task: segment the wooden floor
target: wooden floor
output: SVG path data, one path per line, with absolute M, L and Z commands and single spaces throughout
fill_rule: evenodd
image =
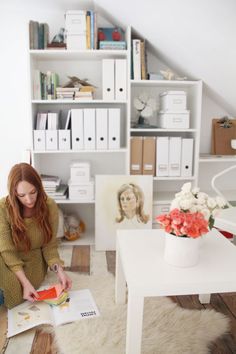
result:
M 224 314 L 231 319 L 231 331 L 229 333 L 212 344 L 210 353 L 215 354 L 236 354 L 236 293 L 228 293 L 226 294 L 215 294 L 211 296 L 211 304 L 205 305 L 200 304 L 196 295 L 171 297 L 173 301 L 177 302 L 181 307 L 191 309 L 204 309 L 202 308 L 214 309 Z M 86 274 L 90 274 L 90 246 L 74 246 L 72 250 L 71 265 L 66 267 L 67 270 Z M 52 335 L 43 333 L 39 330 L 36 330 L 32 344 L 30 354 L 57 354 L 56 349 L 52 346 L 53 340 Z M 0 307 L 0 353 L 7 353 L 8 340 L 6 338 L 7 319 L 6 311 Z M 108 271 L 115 275 L 115 251 L 107 251 L 106 253 L 107 265 Z M 17 354 L 29 354 L 27 353 L 22 353 L 16 351 Z

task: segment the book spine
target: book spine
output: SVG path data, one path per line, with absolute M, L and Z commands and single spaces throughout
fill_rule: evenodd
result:
M 29 23 L 29 47 L 30 49 L 34 49 L 34 34 L 33 36 L 34 32 L 34 21 L 31 20 Z
M 139 39 L 134 39 L 133 42 L 133 72 L 134 80 L 141 80 L 141 52 L 140 50 L 141 44 Z
M 91 12 L 89 11 L 87 11 L 86 18 L 86 49 L 90 49 L 91 47 Z
M 94 49 L 95 49 L 94 42 L 94 13 L 92 10 L 90 13 L 90 38 L 91 44 L 90 42 L 91 47 L 89 48 Z

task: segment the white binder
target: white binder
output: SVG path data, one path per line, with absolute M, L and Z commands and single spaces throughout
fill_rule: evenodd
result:
M 58 131 L 56 130 L 46 130 L 46 150 L 57 150 L 58 148 Z
M 116 59 L 115 62 L 115 99 L 118 100 L 126 100 L 127 96 L 127 86 L 126 82 L 127 70 L 127 63 L 126 59 Z
M 182 144 L 181 163 L 181 176 L 187 177 L 191 177 L 192 175 L 193 154 L 193 138 L 183 138 L 182 140 Z
M 104 108 L 98 108 L 100 109 L 96 109 L 96 149 L 100 150 L 104 150 L 108 148 L 108 110 Z
M 114 90 L 115 70 L 115 60 L 113 59 L 103 59 L 102 62 L 102 84 L 103 96 L 103 100 L 106 100 L 111 101 L 109 100 L 114 100 L 115 95 L 114 94 Z
M 95 109 L 84 109 L 84 148 L 88 150 L 94 150 L 95 148 Z
M 71 120 L 72 140 L 72 150 L 80 150 L 84 149 L 84 130 L 83 113 L 83 109 L 71 109 Z
M 169 176 L 180 176 L 181 152 L 181 146 L 182 142 L 181 141 L 181 137 L 170 137 L 169 140 Z
M 45 130 L 34 130 L 33 134 L 34 138 L 34 150 L 37 150 L 44 151 L 46 147 L 45 134 Z
M 108 110 L 108 149 L 119 149 L 120 147 L 120 109 L 118 108 L 111 108 L 109 109 Z
M 63 150 L 66 151 L 70 150 L 71 146 L 71 134 L 70 136 L 71 131 L 69 130 L 64 129 L 62 130 L 58 130 L 58 142 L 59 150 Z
M 169 151 L 169 137 L 157 137 L 156 142 L 156 176 L 161 177 L 170 175 L 169 174 L 168 167 Z

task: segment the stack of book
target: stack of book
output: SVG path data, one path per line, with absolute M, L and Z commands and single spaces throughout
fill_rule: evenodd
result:
M 73 100 L 75 95 L 79 90 L 79 88 L 77 87 L 57 87 L 56 92 L 56 97 L 57 99 L 68 100 Z
M 79 91 L 75 92 L 75 96 L 74 99 L 77 100 L 92 100 L 93 98 L 93 93 L 95 90 L 96 89 L 92 86 L 84 86 L 82 87 L 81 87 Z
M 101 27 L 99 28 L 98 29 L 98 45 L 99 49 L 106 50 L 125 50 L 126 48 L 126 43 L 124 39 L 124 31 L 119 27 Z
M 58 199 L 62 200 L 67 199 L 67 195 L 68 187 L 66 184 L 61 184 L 61 179 L 57 176 L 41 174 L 41 178 L 44 189 L 48 196 L 49 196 L 54 199 Z
M 32 19 L 29 23 L 29 43 L 30 49 L 46 49 L 48 44 L 49 38 L 49 27 L 47 23 L 40 23 L 36 21 L 32 21 Z
M 58 74 L 50 71 L 49 70 L 46 74 L 37 69 L 35 71 L 34 69 L 33 82 L 33 98 L 36 99 L 43 100 L 47 100 L 56 99 L 56 89 L 58 85 L 59 81 L 59 79 Z

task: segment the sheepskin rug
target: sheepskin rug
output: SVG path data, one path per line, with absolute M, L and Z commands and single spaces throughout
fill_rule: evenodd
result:
M 229 320 L 223 315 L 213 310 L 190 310 L 181 308 L 167 297 L 157 297 L 145 299 L 142 345 L 142 354 L 202 354 L 209 353 L 209 344 L 217 338 L 225 333 L 229 328 Z M 126 315 L 127 305 L 116 305 L 114 301 L 114 294 L 115 280 L 113 276 L 108 273 L 104 275 L 82 275 L 73 273 L 69 273 L 73 281 L 73 290 L 89 288 L 101 313 L 100 317 L 92 319 L 86 319 L 54 328 L 55 340 L 55 344 L 60 354 L 125 354 L 126 323 Z

